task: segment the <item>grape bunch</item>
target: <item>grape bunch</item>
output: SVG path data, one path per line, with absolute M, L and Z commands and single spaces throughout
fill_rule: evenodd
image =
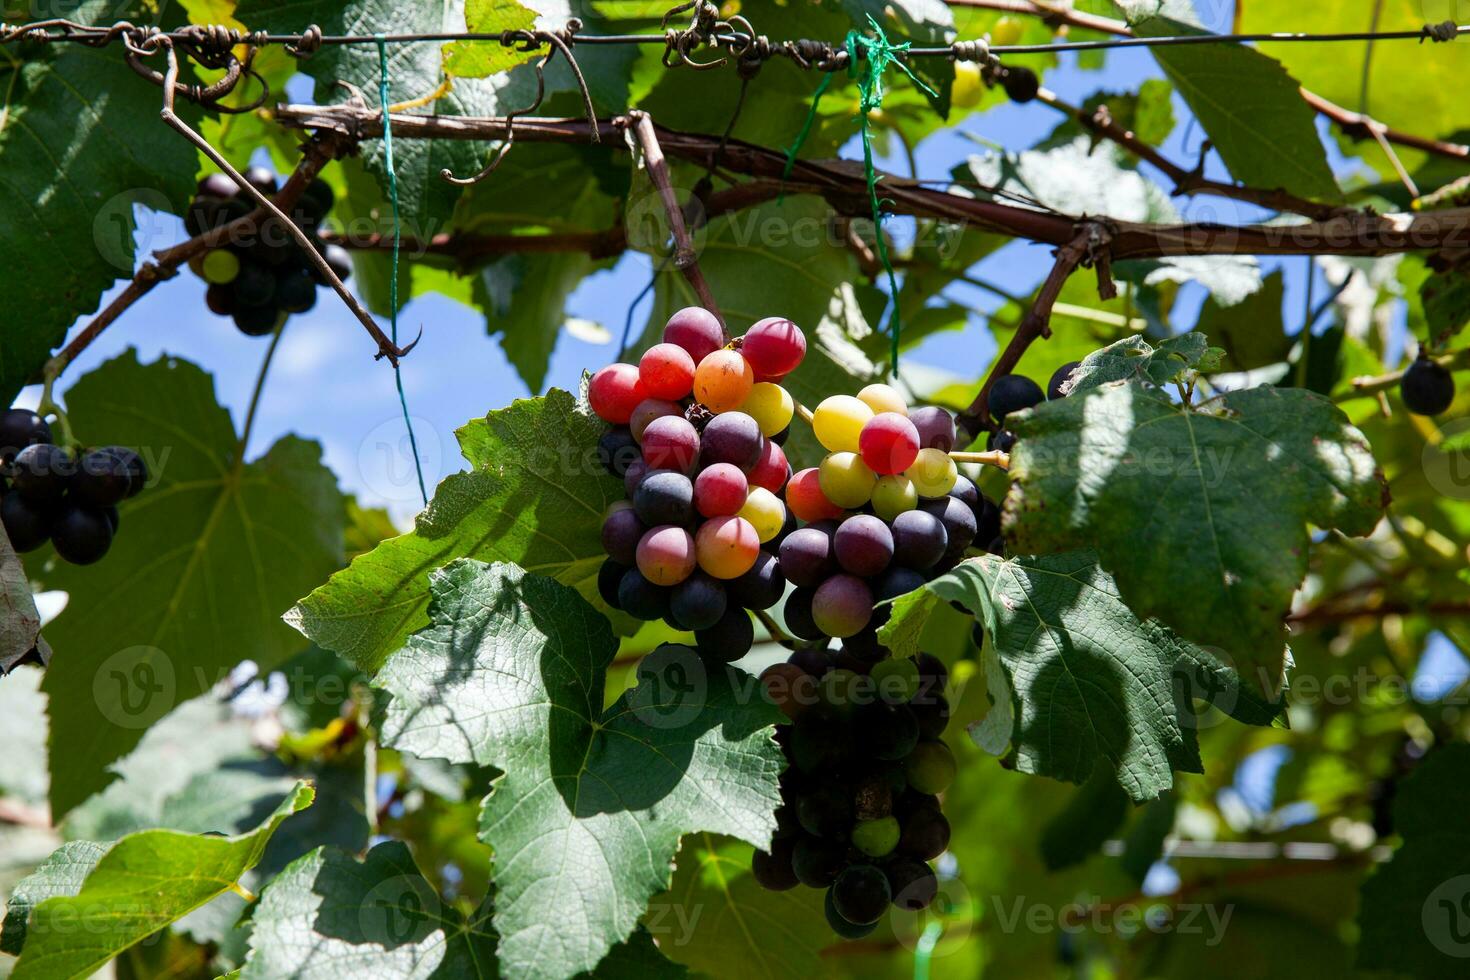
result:
M 120 524 L 116 505 L 144 490 L 148 477 L 142 458 L 130 449 L 113 446 L 76 453 L 54 443 L 50 427 L 42 417 L 28 410 L 13 408 L 0 415 L 0 520 L 15 551 L 22 553 L 33 551 L 50 540 L 59 556 L 72 564 L 85 565 L 98 561 L 107 553 Z
M 326 283 L 285 228 L 275 218 L 268 218 L 249 240 L 228 243 L 190 261 L 192 271 L 209 284 L 205 301 L 212 313 L 231 317 L 239 330 L 250 337 L 272 334 L 290 314 L 307 312 L 315 305 L 317 287 Z M 221 227 L 255 210 L 252 200 L 224 173 L 213 173 L 202 179 L 186 213 L 185 226 L 191 236 Z M 335 201 L 331 187 L 319 178 L 308 184 L 290 214 L 291 221 L 305 232 L 340 280 L 346 280 L 351 273 L 351 258 L 342 246 L 325 244 L 316 233 Z M 252 167 L 243 174 L 248 184 L 269 197 L 278 191 L 277 177 L 266 167 Z
M 777 739 L 790 765 L 781 778 L 782 801 L 770 850 L 755 852 L 752 871 L 761 886 L 778 892 L 800 885 L 826 889 L 825 908 L 829 924 L 842 938 L 855 939 L 870 934 L 890 905 L 912 912 L 928 907 L 939 887 L 930 863 L 947 849 L 951 830 L 938 801 L 956 774 L 955 758 L 941 737 L 950 716 L 945 692 L 948 671 L 937 657 L 890 658 L 868 665 L 810 647 L 767 669 L 760 677 L 766 697 L 780 708 L 791 724 L 777 727 Z
M 746 655 L 754 640 L 754 628 L 748 610 L 766 610 L 781 600 L 786 583 L 774 550 L 792 524 L 781 496 L 791 471 L 782 447 L 794 412 L 794 401 L 779 383 L 805 357 L 806 339 L 794 322 L 774 317 L 758 321 L 741 339 L 727 345 L 720 320 L 702 308 L 686 308 L 669 318 L 661 342 L 648 350 L 637 365 L 619 363 L 600 369 L 591 379 L 587 395 L 595 413 L 613 426 L 600 440 L 599 457 L 606 469 L 623 479 L 628 499 L 610 507 L 601 532 L 608 558 L 599 572 L 599 589 L 606 603 L 641 620 L 659 620 L 694 634 L 699 654 L 730 663 Z

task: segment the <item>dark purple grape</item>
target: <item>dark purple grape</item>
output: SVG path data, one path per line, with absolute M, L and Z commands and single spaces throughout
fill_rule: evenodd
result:
M 670 613 L 675 622 L 683 629 L 691 631 L 703 631 L 714 627 L 726 613 L 728 601 L 724 585 L 703 571 L 696 570 L 690 577 L 672 587 L 670 598 Z
M 824 915 L 830 928 L 841 938 L 847 940 L 856 940 L 865 938 L 877 929 L 878 922 L 873 922 L 865 924 L 854 923 L 847 920 L 837 911 L 832 890 L 829 888 L 824 897 Z
M 351 276 L 354 268 L 351 255 L 345 248 L 334 243 L 326 245 L 322 255 L 327 264 L 337 278 L 345 283 Z M 325 286 L 326 280 L 313 264 L 310 268 L 312 276 L 321 284 Z
M 796 812 L 798 820 L 805 831 L 815 837 L 843 839 L 850 829 L 854 818 L 853 802 L 848 793 L 838 785 L 830 783 L 798 797 L 796 804 Z M 813 771 L 818 766 L 802 766 L 807 771 Z M 795 734 L 800 736 L 803 730 L 799 723 Z
M 638 516 L 647 526 L 672 525 L 688 528 L 695 524 L 692 481 L 684 474 L 666 470 L 658 470 L 648 474 L 640 483 L 633 497 L 634 508 Z
M 934 860 L 944 852 L 948 845 L 951 831 L 948 821 L 938 809 L 918 808 L 905 820 L 901 820 L 902 828 L 898 849 L 900 853 L 925 861 Z
M 982 495 L 980 509 L 976 512 L 977 528 L 975 542 L 990 542 L 1000 535 L 1001 529 L 1001 511 L 997 505 Z
M 778 603 L 785 591 L 786 580 L 780 563 L 775 556 L 763 550 L 758 554 L 755 564 L 744 574 L 726 583 L 726 590 L 731 600 L 747 610 L 766 610 Z
M 621 603 L 619 597 L 619 588 L 623 578 L 632 566 L 621 564 L 610 558 L 603 562 L 599 569 L 598 580 L 598 587 L 599 595 L 607 605 L 616 610 L 621 610 Z
M 28 446 L 52 442 L 52 435 L 49 425 L 36 413 L 27 409 L 11 408 L 0 415 L 0 461 L 9 464 L 21 450 Z
M 894 561 L 901 566 L 920 571 L 931 569 L 942 559 L 948 547 L 948 534 L 941 519 L 925 510 L 917 509 L 900 513 L 893 521 L 892 532 L 894 543 Z
M 921 448 L 935 448 L 947 452 L 953 449 L 956 441 L 956 430 L 953 416 L 945 409 L 935 406 L 924 406 L 911 411 L 908 417 L 919 433 Z
M 793 868 L 795 842 L 791 840 L 774 840 L 769 851 L 756 851 L 752 858 L 752 872 L 756 882 L 768 891 L 784 891 L 795 887 L 800 883 Z
M 1002 422 L 1010 413 L 1030 408 L 1044 401 L 1045 394 L 1036 382 L 1025 376 L 1013 374 L 1005 374 L 995 380 L 988 395 L 987 403 L 990 416 L 998 422 Z
M 839 875 L 830 892 L 834 909 L 845 921 L 856 924 L 869 924 L 877 922 L 887 910 L 892 897 L 887 877 L 881 870 L 871 865 L 859 864 L 850 866 Z
M 825 648 L 815 647 L 803 647 L 792 652 L 788 658 L 787 663 L 794 665 L 813 677 L 820 678 L 833 668 L 832 658 Z
M 936 896 L 938 888 L 938 880 L 932 869 L 925 862 L 900 854 L 886 860 L 883 870 L 887 878 L 894 906 L 907 911 L 919 911 L 928 907 Z
M 707 467 L 719 463 L 730 463 L 747 472 L 757 464 L 761 454 L 763 440 L 758 423 L 750 416 L 742 412 L 732 411 L 717 415 L 707 423 L 701 435 L 700 464 Z
M 936 692 L 927 694 L 923 699 L 916 698 L 909 706 L 917 722 L 920 738 L 931 740 L 939 738 L 947 726 L 950 714 L 950 708 L 947 699 L 941 694 Z
M 69 563 L 80 565 L 91 564 L 101 559 L 108 551 L 112 542 L 113 530 L 105 514 L 100 510 L 69 504 L 64 506 L 52 524 L 51 531 L 52 542 L 58 554 Z
M 206 306 L 212 313 L 222 316 L 228 316 L 232 314 L 236 307 L 234 290 L 231 284 L 210 284 L 206 290 L 205 297 Z
M 623 475 L 625 494 L 629 501 L 633 498 L 639 485 L 650 470 L 640 455 L 629 463 L 626 471 Z
M 19 553 L 26 553 L 40 547 L 50 538 L 51 512 L 46 507 L 29 502 L 15 490 L 9 490 L 0 499 L 0 521 L 4 526 L 13 548 Z
M 798 587 L 814 589 L 836 569 L 831 536 L 812 526 L 793 531 L 782 543 L 779 550 L 781 569 L 787 580 Z
M 265 336 L 274 332 L 284 319 L 284 315 L 272 304 L 258 306 L 237 306 L 232 318 L 235 325 L 240 332 L 248 336 Z
M 1426 357 L 1420 356 L 1406 370 L 1400 382 L 1400 392 L 1406 407 L 1411 413 L 1426 416 L 1442 414 L 1453 403 L 1455 395 L 1455 384 L 1450 370 Z
M 268 196 L 276 194 L 279 188 L 277 177 L 269 168 L 262 166 L 252 166 L 243 173 L 246 182 L 262 194 Z
M 794 874 L 803 885 L 815 888 L 826 888 L 834 882 L 846 864 L 846 845 L 842 842 L 805 835 L 798 839 L 793 850 L 792 865 Z
M 977 528 L 975 513 L 962 500 L 948 496 L 939 498 L 922 500 L 918 508 L 938 518 L 944 526 L 947 537 L 947 546 L 941 560 L 961 558 L 969 546 L 973 545 Z
M 783 611 L 783 617 L 789 633 L 796 638 L 804 640 L 817 640 L 827 637 L 816 624 L 813 614 L 813 600 L 817 590 L 803 587 L 795 589 L 787 598 Z
M 1016 435 L 1008 430 L 1001 430 L 987 434 L 986 451 L 995 451 L 1009 453 L 1015 445 Z
M 744 657 L 750 650 L 754 642 L 754 627 L 750 616 L 743 608 L 729 604 L 724 614 L 712 627 L 695 631 L 696 649 L 701 655 L 721 663 L 732 663 Z
M 894 554 L 894 541 L 888 526 L 880 519 L 871 515 L 859 514 L 845 520 L 839 527 L 833 538 L 833 548 L 838 564 L 845 570 L 860 577 L 870 577 L 878 574 L 888 566 Z
M 97 507 L 113 506 L 130 496 L 132 477 L 130 461 L 124 454 L 130 452 L 119 447 L 106 447 L 88 452 L 78 461 L 75 474 L 71 482 L 70 493 L 79 501 Z
M 669 613 L 669 588 L 656 585 L 648 581 L 635 567 L 628 570 L 619 584 L 618 591 L 618 607 L 639 620 L 650 621 L 662 619 Z
M 125 447 L 112 446 L 107 448 L 123 461 L 128 471 L 130 480 L 127 498 L 130 499 L 140 494 L 148 485 L 150 478 L 150 474 L 144 461 L 140 455 L 132 450 Z
M 869 667 L 883 659 L 890 651 L 878 641 L 876 629 L 870 622 L 869 627 L 841 641 L 843 651 Z
M 875 702 L 861 707 L 856 717 L 854 728 L 862 742 L 864 752 L 870 757 L 885 761 L 895 761 L 905 758 L 913 749 L 919 740 L 918 724 L 909 706 Z
M 641 462 L 641 450 L 628 427 L 624 426 L 615 426 L 606 431 L 599 439 L 596 454 L 599 463 L 606 472 L 619 477 L 624 477 L 635 462 Z
M 282 270 L 277 277 L 275 292 L 275 299 L 278 306 L 289 313 L 303 313 L 308 311 L 315 305 L 317 297 L 317 285 L 301 268 L 293 266 Z
M 921 653 L 915 658 L 920 680 L 919 691 L 915 694 L 914 703 L 921 703 L 927 698 L 944 693 L 948 678 L 948 669 L 938 657 L 928 653 Z
M 1074 370 L 1080 365 L 1081 361 L 1072 361 L 1058 367 L 1049 380 L 1047 388 L 1047 397 L 1051 400 L 1056 400 L 1066 397 L 1067 393 L 1062 390 L 1062 386 L 1071 379 Z
M 237 304 L 241 307 L 261 307 L 271 304 L 275 298 L 277 282 L 274 272 L 268 267 L 253 263 L 242 263 L 240 270 L 233 283 Z
M 201 197 L 209 197 L 222 199 L 235 197 L 239 189 L 238 186 L 232 178 L 223 173 L 217 172 L 206 175 L 197 183 L 197 194 Z
M 50 443 L 38 443 L 26 447 L 17 454 L 11 464 L 10 481 L 13 488 L 32 503 L 46 505 L 58 504 L 66 492 L 76 471 L 76 461 L 68 450 Z
M 925 584 L 925 577 L 916 571 L 902 566 L 893 566 L 876 578 L 872 584 L 875 603 L 893 599 L 919 588 Z
M 604 550 L 609 557 L 626 566 L 631 566 L 636 563 L 637 547 L 648 528 L 638 517 L 635 511 L 630 507 L 622 506 L 608 514 L 601 531 L 601 540 Z

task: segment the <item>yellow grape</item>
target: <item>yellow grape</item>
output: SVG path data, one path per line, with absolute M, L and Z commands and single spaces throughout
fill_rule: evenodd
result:
M 889 385 L 878 383 L 866 385 L 857 395 L 858 399 L 870 407 L 875 414 L 886 412 L 891 412 L 906 416 L 908 408 L 906 401 L 900 393 Z
M 695 373 L 693 389 L 696 400 L 703 404 L 712 412 L 717 414 L 734 410 L 747 398 L 754 384 L 754 374 L 749 364 L 739 352 L 727 349 L 721 349 L 708 354 L 699 364 Z
M 958 108 L 971 109 L 978 107 L 984 99 L 986 88 L 979 67 L 972 63 L 958 63 L 954 66 L 955 77 L 951 92 L 951 104 Z
M 794 414 L 794 402 L 791 396 L 781 385 L 770 382 L 761 382 L 753 385 L 750 393 L 740 407 L 742 411 L 755 419 L 763 435 L 768 437 L 776 435 L 788 426 Z
M 933 448 L 921 449 L 914 463 L 905 471 L 905 475 L 912 481 L 918 494 L 927 498 L 936 498 L 945 496 L 954 486 L 957 481 L 958 471 L 955 463 L 944 451 Z
M 745 503 L 738 512 L 738 516 L 744 518 L 755 528 L 760 543 L 769 542 L 779 534 L 786 520 L 786 508 L 780 499 L 766 488 L 754 487 L 749 492 Z
M 996 22 L 989 33 L 991 42 L 994 46 L 1009 46 L 1017 44 L 1025 32 L 1025 25 L 1018 19 L 1007 16 L 1002 16 Z
M 871 407 L 856 397 L 847 395 L 834 395 L 822 400 L 813 413 L 812 426 L 817 439 L 830 452 L 856 453 L 859 449 L 859 439 L 862 428 L 875 414 Z
M 901 474 L 879 477 L 871 496 L 872 502 L 876 515 L 885 521 L 891 521 L 901 513 L 915 509 L 917 505 L 918 494 L 913 482 L 907 477 Z
M 818 467 L 818 482 L 822 493 L 835 505 L 849 510 L 860 507 L 869 502 L 878 478 L 855 452 L 835 452 L 828 455 Z

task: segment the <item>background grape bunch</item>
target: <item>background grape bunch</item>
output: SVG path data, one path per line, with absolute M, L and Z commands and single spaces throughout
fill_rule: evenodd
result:
M 248 336 L 265 336 L 274 332 L 290 314 L 307 312 L 315 305 L 317 287 L 326 284 L 289 232 L 271 217 L 248 237 L 210 250 L 189 263 L 191 270 L 209 284 L 205 304 L 217 315 L 230 316 L 238 329 Z M 192 236 L 218 228 L 250 213 L 255 206 L 228 175 L 216 172 L 200 180 L 196 196 L 186 212 L 185 227 Z M 350 255 L 339 245 L 324 243 L 317 233 L 334 202 L 333 191 L 325 181 L 315 180 L 308 184 L 289 214 L 293 222 L 305 232 L 339 278 L 345 281 L 352 272 Z M 243 174 L 249 184 L 264 195 L 274 195 L 278 189 L 277 175 L 265 167 L 252 167 Z
M 20 554 L 36 550 L 50 540 L 59 556 L 81 566 L 100 560 L 108 551 L 119 526 L 117 504 L 142 492 L 149 478 L 142 457 L 128 448 L 112 446 L 82 451 L 54 443 L 51 428 L 41 416 L 27 409 L 12 408 L 0 416 L 0 517 L 13 548 Z

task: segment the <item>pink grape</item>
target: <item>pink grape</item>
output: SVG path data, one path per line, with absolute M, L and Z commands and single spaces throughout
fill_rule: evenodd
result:
M 686 472 L 692 468 L 699 452 L 699 436 L 692 424 L 681 416 L 665 416 L 654 420 L 645 430 L 642 444 L 644 460 L 651 469 L 664 469 Z
M 694 484 L 694 498 L 696 507 L 701 515 L 707 518 L 732 515 L 738 512 L 745 503 L 748 492 L 747 478 L 740 468 L 730 463 L 717 463 L 707 467 L 699 473 Z
M 616 425 L 628 424 L 634 410 L 648 395 L 641 381 L 638 368 L 630 364 L 616 363 L 604 367 L 594 374 L 589 384 L 588 397 L 593 411 L 603 420 Z
M 760 456 L 747 475 L 749 486 L 762 487 L 778 495 L 791 475 L 791 468 L 782 447 L 767 437 L 763 442 Z
M 658 418 L 668 416 L 683 416 L 683 409 L 675 402 L 657 398 L 647 398 L 634 409 L 629 421 L 629 427 L 635 440 L 641 443 L 644 433 L 651 422 Z
M 648 393 L 655 398 L 677 400 L 688 396 L 692 390 L 696 361 L 684 348 L 672 343 L 661 343 L 650 348 L 643 355 L 639 364 L 640 379 Z
M 956 439 L 956 431 L 953 417 L 946 409 L 936 406 L 927 406 L 910 410 L 908 417 L 918 432 L 921 448 L 933 448 L 947 452 L 953 449 Z
M 663 342 L 681 347 L 689 354 L 696 365 L 708 354 L 724 346 L 727 341 L 720 321 L 711 312 L 699 307 L 688 307 L 675 312 L 667 322 L 663 335 Z
M 872 591 L 862 579 L 850 574 L 840 574 L 827 579 L 816 591 L 812 600 L 812 615 L 818 627 L 828 636 L 843 638 L 857 634 L 867 625 L 872 615 L 874 599 Z
M 817 468 L 813 467 L 795 473 L 788 481 L 786 491 L 787 506 L 791 513 L 800 520 L 808 523 L 829 518 L 837 518 L 843 516 L 844 510 L 830 501 L 822 491 L 819 484 L 819 473 Z
M 876 415 L 863 426 L 859 438 L 860 453 L 864 462 L 878 475 L 889 475 L 903 472 L 914 462 L 920 448 L 920 437 L 916 428 L 909 418 L 893 412 L 884 412 Z
M 806 340 L 800 328 L 790 320 L 778 317 L 768 317 L 757 322 L 748 330 L 743 339 L 741 350 L 755 372 L 768 380 L 785 376 L 800 364 L 806 353 Z
M 663 525 L 652 528 L 643 535 L 636 550 L 636 562 L 639 571 L 647 580 L 657 585 L 671 586 L 683 581 L 693 572 L 696 562 L 696 550 L 694 538 L 684 529 L 670 525 Z

